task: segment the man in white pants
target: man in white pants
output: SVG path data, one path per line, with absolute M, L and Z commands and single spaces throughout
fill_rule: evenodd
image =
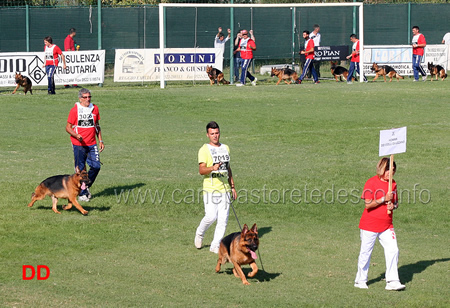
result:
M 199 172 L 203 177 L 203 197 L 205 209 L 205 215 L 197 228 L 194 243 L 196 248 L 200 249 L 202 246 L 204 234 L 217 219 L 217 223 L 213 240 L 210 246 L 210 251 L 217 254 L 219 250 L 220 242 L 225 234 L 231 201 L 230 191 L 234 200 L 237 196 L 230 164 L 230 152 L 228 146 L 220 143 L 220 130 L 219 126 L 215 121 L 211 121 L 206 125 L 207 136 L 210 142 L 201 147 L 198 154 Z

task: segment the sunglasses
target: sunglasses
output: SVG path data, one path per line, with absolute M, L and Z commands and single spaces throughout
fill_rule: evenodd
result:
M 93 97 L 91 96 L 82 96 L 81 98 L 85 99 Z

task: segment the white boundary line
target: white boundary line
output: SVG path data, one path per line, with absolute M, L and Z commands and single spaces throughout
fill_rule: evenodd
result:
M 344 7 L 359 7 L 359 31 L 360 51 L 360 55 L 364 55 L 364 27 L 363 2 L 352 2 L 350 3 L 307 3 L 301 4 L 297 3 L 275 4 L 189 4 L 167 3 L 159 3 L 159 27 L 160 61 L 160 86 L 163 90 L 165 88 L 164 67 L 164 55 L 165 37 L 164 8 L 169 7 L 189 7 L 193 8 L 197 7 L 214 7 L 229 8 L 234 7 L 243 8 L 248 7 L 252 8 L 289 7 L 331 7 L 335 6 Z M 362 73 L 363 75 L 363 57 L 360 57 L 360 82 L 363 82 Z

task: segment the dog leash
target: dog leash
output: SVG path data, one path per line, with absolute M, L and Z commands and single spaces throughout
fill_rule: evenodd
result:
M 236 219 L 238 224 L 241 231 L 242 233 L 242 228 L 236 213 L 235 209 L 233 205 L 233 200 L 232 202 L 231 196 L 228 192 L 227 195 L 227 196 L 229 199 L 230 204 Z M 258 254 L 262 270 L 265 271 L 262 260 L 259 247 L 258 248 Z M 226 190 L 225 183 L 221 176 L 220 178 L 221 180 L 225 190 Z

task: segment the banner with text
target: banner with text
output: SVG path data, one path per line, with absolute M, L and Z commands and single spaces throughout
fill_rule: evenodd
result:
M 206 70 L 206 65 L 211 65 L 215 68 L 222 70 L 223 62 L 223 51 L 219 48 L 165 48 L 164 63 L 165 80 L 169 81 L 174 80 L 209 80 Z M 156 81 L 160 81 L 160 49 L 116 49 L 114 71 L 114 82 L 127 82 Z
M 55 73 L 55 84 L 59 85 L 68 84 L 92 84 L 104 82 L 105 54 L 104 50 L 70 51 L 63 52 L 66 60 L 66 68 L 64 71 L 62 61 L 60 61 Z M 25 52 L 23 53 L 0 53 L 0 86 L 15 86 L 15 73 L 17 72 L 30 78 L 34 85 L 39 85 L 46 86 L 48 83 L 44 66 L 44 52 Z
M 388 65 L 394 68 L 400 75 L 404 76 L 413 75 L 412 62 L 412 47 L 408 45 L 383 46 L 367 45 L 364 48 L 364 74 L 368 76 L 374 76 L 375 72 L 371 70 L 371 68 L 374 62 L 380 65 Z M 421 65 L 423 67 L 427 74 L 429 74 L 427 63 L 432 61 L 434 65 L 440 65 L 446 69 L 447 69 L 447 62 L 449 49 L 449 45 L 445 45 L 426 45 Z

